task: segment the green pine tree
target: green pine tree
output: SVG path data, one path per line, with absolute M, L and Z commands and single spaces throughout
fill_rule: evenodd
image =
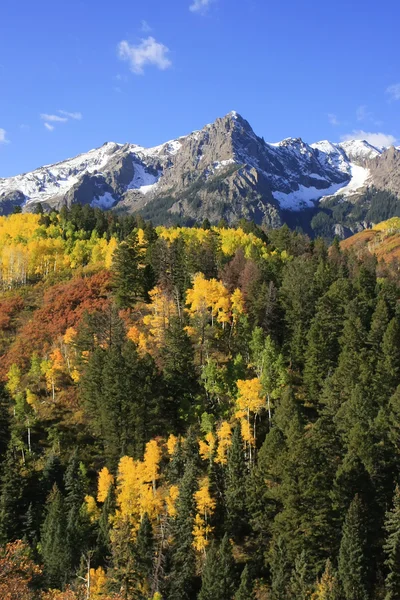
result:
M 241 574 L 240 583 L 239 588 L 238 588 L 234 597 L 234 600 L 251 600 L 254 598 L 253 589 L 253 581 L 251 577 L 249 568 L 247 564 L 246 564 Z
M 66 540 L 67 526 L 67 513 L 63 496 L 55 484 L 47 501 L 46 514 L 41 531 L 41 539 L 40 543 L 41 551 L 44 567 L 44 574 L 47 585 L 52 588 L 62 588 L 68 581 L 71 574 L 71 558 L 70 549 Z
M 364 511 L 363 504 L 357 494 L 350 505 L 344 524 L 338 564 L 339 568 L 339 576 L 344 592 L 345 600 L 365 600 L 369 599 L 368 586 L 367 559 L 366 553 L 367 551 L 367 542 L 364 521 Z
M 394 496 L 392 509 L 386 513 L 386 519 L 385 523 L 386 537 L 384 547 L 386 558 L 385 562 L 388 572 L 385 583 L 385 592 L 386 590 L 385 600 L 400 600 L 400 488 L 397 484 Z
M 196 587 L 195 574 L 196 576 L 196 559 L 193 544 L 193 537 L 192 533 L 196 508 L 194 498 L 194 494 L 197 488 L 197 468 L 194 460 L 189 460 L 186 465 L 185 471 L 181 483 L 177 505 L 177 514 L 173 529 L 173 535 L 174 539 L 172 549 L 171 566 L 169 592 L 167 596 L 169 600 L 191 600 L 195 597 Z
M 113 272 L 113 284 L 116 303 L 121 308 L 133 308 L 137 301 L 145 299 L 146 294 L 144 287 L 144 272 L 142 263 L 143 259 L 140 245 L 138 241 L 137 231 L 133 231 L 131 235 L 125 240 L 121 242 L 114 254 L 113 264 L 112 268 Z
M 226 523 L 227 531 L 232 538 L 239 539 L 245 534 L 248 527 L 248 519 L 246 501 L 246 477 L 247 473 L 240 425 L 237 425 L 232 436 L 232 443 L 228 451 L 225 475 L 225 493 Z

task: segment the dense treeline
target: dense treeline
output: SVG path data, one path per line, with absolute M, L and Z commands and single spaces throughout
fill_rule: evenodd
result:
M 49 215 L 14 215 L 0 225 L 11 230 L 3 248 L 22 243 L 30 256 L 29 240 L 52 235 L 66 243 L 65 253 L 70 255 L 78 241 L 116 240 L 108 261 L 88 259 L 23 282 L 10 282 L 0 298 L 1 359 L 4 384 L 0 389 L 0 585 L 1 597 L 54 600 L 92 599 L 239 600 L 262 599 L 285 600 L 393 600 L 400 597 L 400 442 L 400 292 L 395 271 L 387 272 L 371 255 L 361 259 L 341 251 L 338 242 L 328 249 L 321 240 L 314 241 L 287 228 L 265 232 L 246 222 L 239 227 L 159 228 L 140 222 L 99 216 L 96 210 L 75 209 Z

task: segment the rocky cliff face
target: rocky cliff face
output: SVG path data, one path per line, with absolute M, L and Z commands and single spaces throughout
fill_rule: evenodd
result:
M 283 223 L 285 211 L 298 211 L 307 207 L 313 207 L 322 199 L 339 195 L 351 198 L 372 183 L 392 191 L 400 192 L 400 152 L 393 148 L 384 152 L 365 142 L 357 141 L 334 144 L 327 141 L 309 145 L 298 139 L 290 138 L 274 144 L 266 142 L 255 134 L 248 122 L 237 113 L 233 112 L 198 131 L 156 147 L 148 149 L 132 144 L 107 143 L 100 148 L 59 163 L 43 167 L 30 173 L 7 179 L 0 179 L 0 213 L 7 214 L 17 205 L 31 211 L 38 202 L 48 208 L 79 203 L 126 212 L 141 212 L 155 222 L 166 222 L 175 220 L 198 221 L 207 217 L 211 222 L 224 218 L 230 223 L 244 217 L 273 226 Z

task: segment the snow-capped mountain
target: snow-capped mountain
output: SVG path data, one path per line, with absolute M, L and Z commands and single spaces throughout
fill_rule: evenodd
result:
M 273 226 L 281 223 L 283 210 L 298 211 L 306 207 L 312 207 L 322 199 L 334 195 L 353 197 L 367 186 L 378 180 L 381 162 L 388 166 L 388 153 L 392 153 L 389 163 L 400 160 L 399 149 L 385 150 L 357 140 L 338 143 L 323 141 L 309 145 L 298 138 L 289 138 L 277 143 L 268 143 L 256 135 L 247 121 L 234 111 L 200 130 L 153 148 L 145 148 L 132 144 L 106 143 L 101 147 L 75 157 L 19 176 L 0 180 L 0 214 L 8 214 L 18 204 L 25 210 L 32 210 L 40 202 L 46 209 L 79 203 L 127 212 L 140 211 L 157 222 L 180 218 L 197 221 L 206 217 L 213 221 L 223 217 L 230 223 L 244 216 Z

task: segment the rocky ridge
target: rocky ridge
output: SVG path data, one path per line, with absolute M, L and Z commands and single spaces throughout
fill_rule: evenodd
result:
M 336 196 L 354 201 L 370 185 L 400 194 L 400 151 L 393 147 L 389 149 L 376 148 L 365 141 L 349 141 L 336 144 L 324 141 L 309 145 L 299 138 L 289 138 L 277 143 L 268 143 L 255 134 L 249 123 L 235 111 L 200 130 L 153 148 L 148 149 L 132 144 L 105 143 L 102 147 L 62 162 L 42 167 L 30 173 L 0 180 L 0 214 L 8 214 L 18 205 L 25 211 L 33 210 L 36 204 L 41 203 L 45 209 L 58 208 L 78 203 L 130 213 L 139 211 L 156 222 L 213 220 L 224 218 L 231 224 L 242 216 L 270 226 L 279 226 L 285 219 L 285 211 L 300 211 Z

